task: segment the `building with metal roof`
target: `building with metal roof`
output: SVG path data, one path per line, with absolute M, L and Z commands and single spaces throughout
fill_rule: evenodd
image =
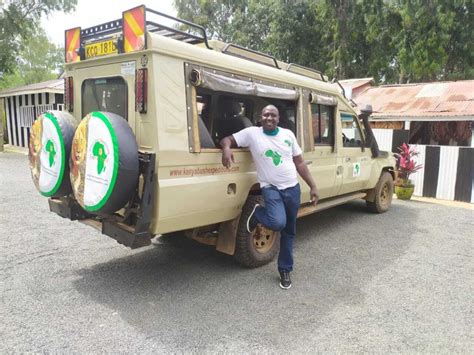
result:
M 367 104 L 371 104 L 373 109 L 371 120 L 375 128 L 410 129 L 410 143 L 468 146 L 472 143 L 472 121 L 474 121 L 474 80 L 427 83 L 371 86 L 358 93 L 353 92 L 353 99 L 360 108 Z M 356 84 L 367 79 L 353 80 Z
M 34 84 L 27 85 L 0 91 L 0 102 L 4 107 L 6 118 L 6 130 L 5 134 L 10 145 L 21 147 L 28 147 L 29 142 L 30 128 L 36 118 L 42 113 L 48 110 L 63 110 L 64 79 L 56 79 Z

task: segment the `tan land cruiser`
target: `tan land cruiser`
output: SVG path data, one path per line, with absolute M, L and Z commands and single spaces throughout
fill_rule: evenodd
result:
M 380 213 L 388 210 L 392 200 L 395 162 L 393 154 L 379 151 L 368 122 L 370 108 L 358 115 L 338 83 L 330 83 L 319 71 L 280 61 L 269 55 L 231 44 L 208 40 L 204 28 L 140 6 L 124 12 L 121 19 L 85 29 L 77 28 L 66 31 L 65 112 L 49 111 L 37 118 L 31 131 L 29 160 L 33 179 L 40 193 L 49 198 L 50 210 L 63 217 L 89 224 L 126 246 L 133 248 L 149 245 L 155 235 L 182 231 L 195 240 L 215 246 L 218 251 L 232 255 L 243 265 L 254 267 L 270 262 L 278 251 L 278 233 L 262 228 L 250 234 L 246 231 L 245 222 L 251 208 L 261 197 L 251 153 L 244 149 L 234 149 L 235 163 L 229 170 L 222 166 L 219 140 L 248 126 L 258 125 L 259 114 L 264 105 L 273 104 L 280 110 L 280 126 L 293 130 L 304 153 L 304 157 L 318 187 L 321 201 L 315 206 L 310 205 L 308 186 L 302 183 L 302 201 L 299 217 L 356 199 L 365 199 L 370 211 Z M 171 20 L 177 22 L 178 26 L 167 24 Z

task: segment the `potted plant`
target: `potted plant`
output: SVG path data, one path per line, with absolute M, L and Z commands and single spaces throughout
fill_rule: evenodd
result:
M 405 143 L 404 142 L 402 146 L 398 147 L 399 153 L 394 153 L 397 158 L 397 162 L 398 178 L 395 184 L 395 192 L 398 199 L 409 200 L 413 194 L 414 190 L 414 184 L 409 178 L 411 174 L 421 169 L 423 164 L 416 164 L 415 157 L 417 157 L 419 153 L 412 147 Z

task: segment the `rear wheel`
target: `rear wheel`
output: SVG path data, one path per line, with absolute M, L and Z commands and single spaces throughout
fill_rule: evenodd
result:
M 375 197 L 374 201 L 366 201 L 367 206 L 369 211 L 373 213 L 381 213 L 385 212 L 390 208 L 392 200 L 393 194 L 394 184 L 392 176 L 389 172 L 383 172 L 379 179 L 377 184 L 374 189 Z
M 250 195 L 247 200 L 243 208 L 239 223 L 236 240 L 236 245 L 234 257 L 237 262 L 244 266 L 252 268 L 264 265 L 272 261 L 278 253 L 280 233 L 266 228 L 260 224 L 257 227 L 252 233 L 248 233 L 247 228 L 247 220 L 255 205 L 256 204 L 263 204 L 263 198 L 259 195 Z

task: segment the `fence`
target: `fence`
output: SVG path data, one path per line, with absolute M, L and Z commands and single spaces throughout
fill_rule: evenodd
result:
M 6 133 L 8 137 L 8 142 L 12 145 L 22 147 L 27 147 L 29 143 L 29 139 L 31 126 L 36 118 L 45 111 L 50 110 L 57 110 L 63 101 L 62 94 L 57 94 L 44 92 L 42 93 L 33 93 L 9 96 L 4 98 L 4 106 L 6 114 L 7 128 Z
M 474 203 L 474 147 L 468 147 L 442 146 L 426 145 L 412 145 L 419 153 L 416 162 L 423 164 L 423 168 L 410 176 L 415 185 L 414 195 L 449 200 L 453 200 Z M 408 141 L 407 131 L 384 129 L 374 129 L 374 134 L 381 150 L 396 152 L 396 147 Z

